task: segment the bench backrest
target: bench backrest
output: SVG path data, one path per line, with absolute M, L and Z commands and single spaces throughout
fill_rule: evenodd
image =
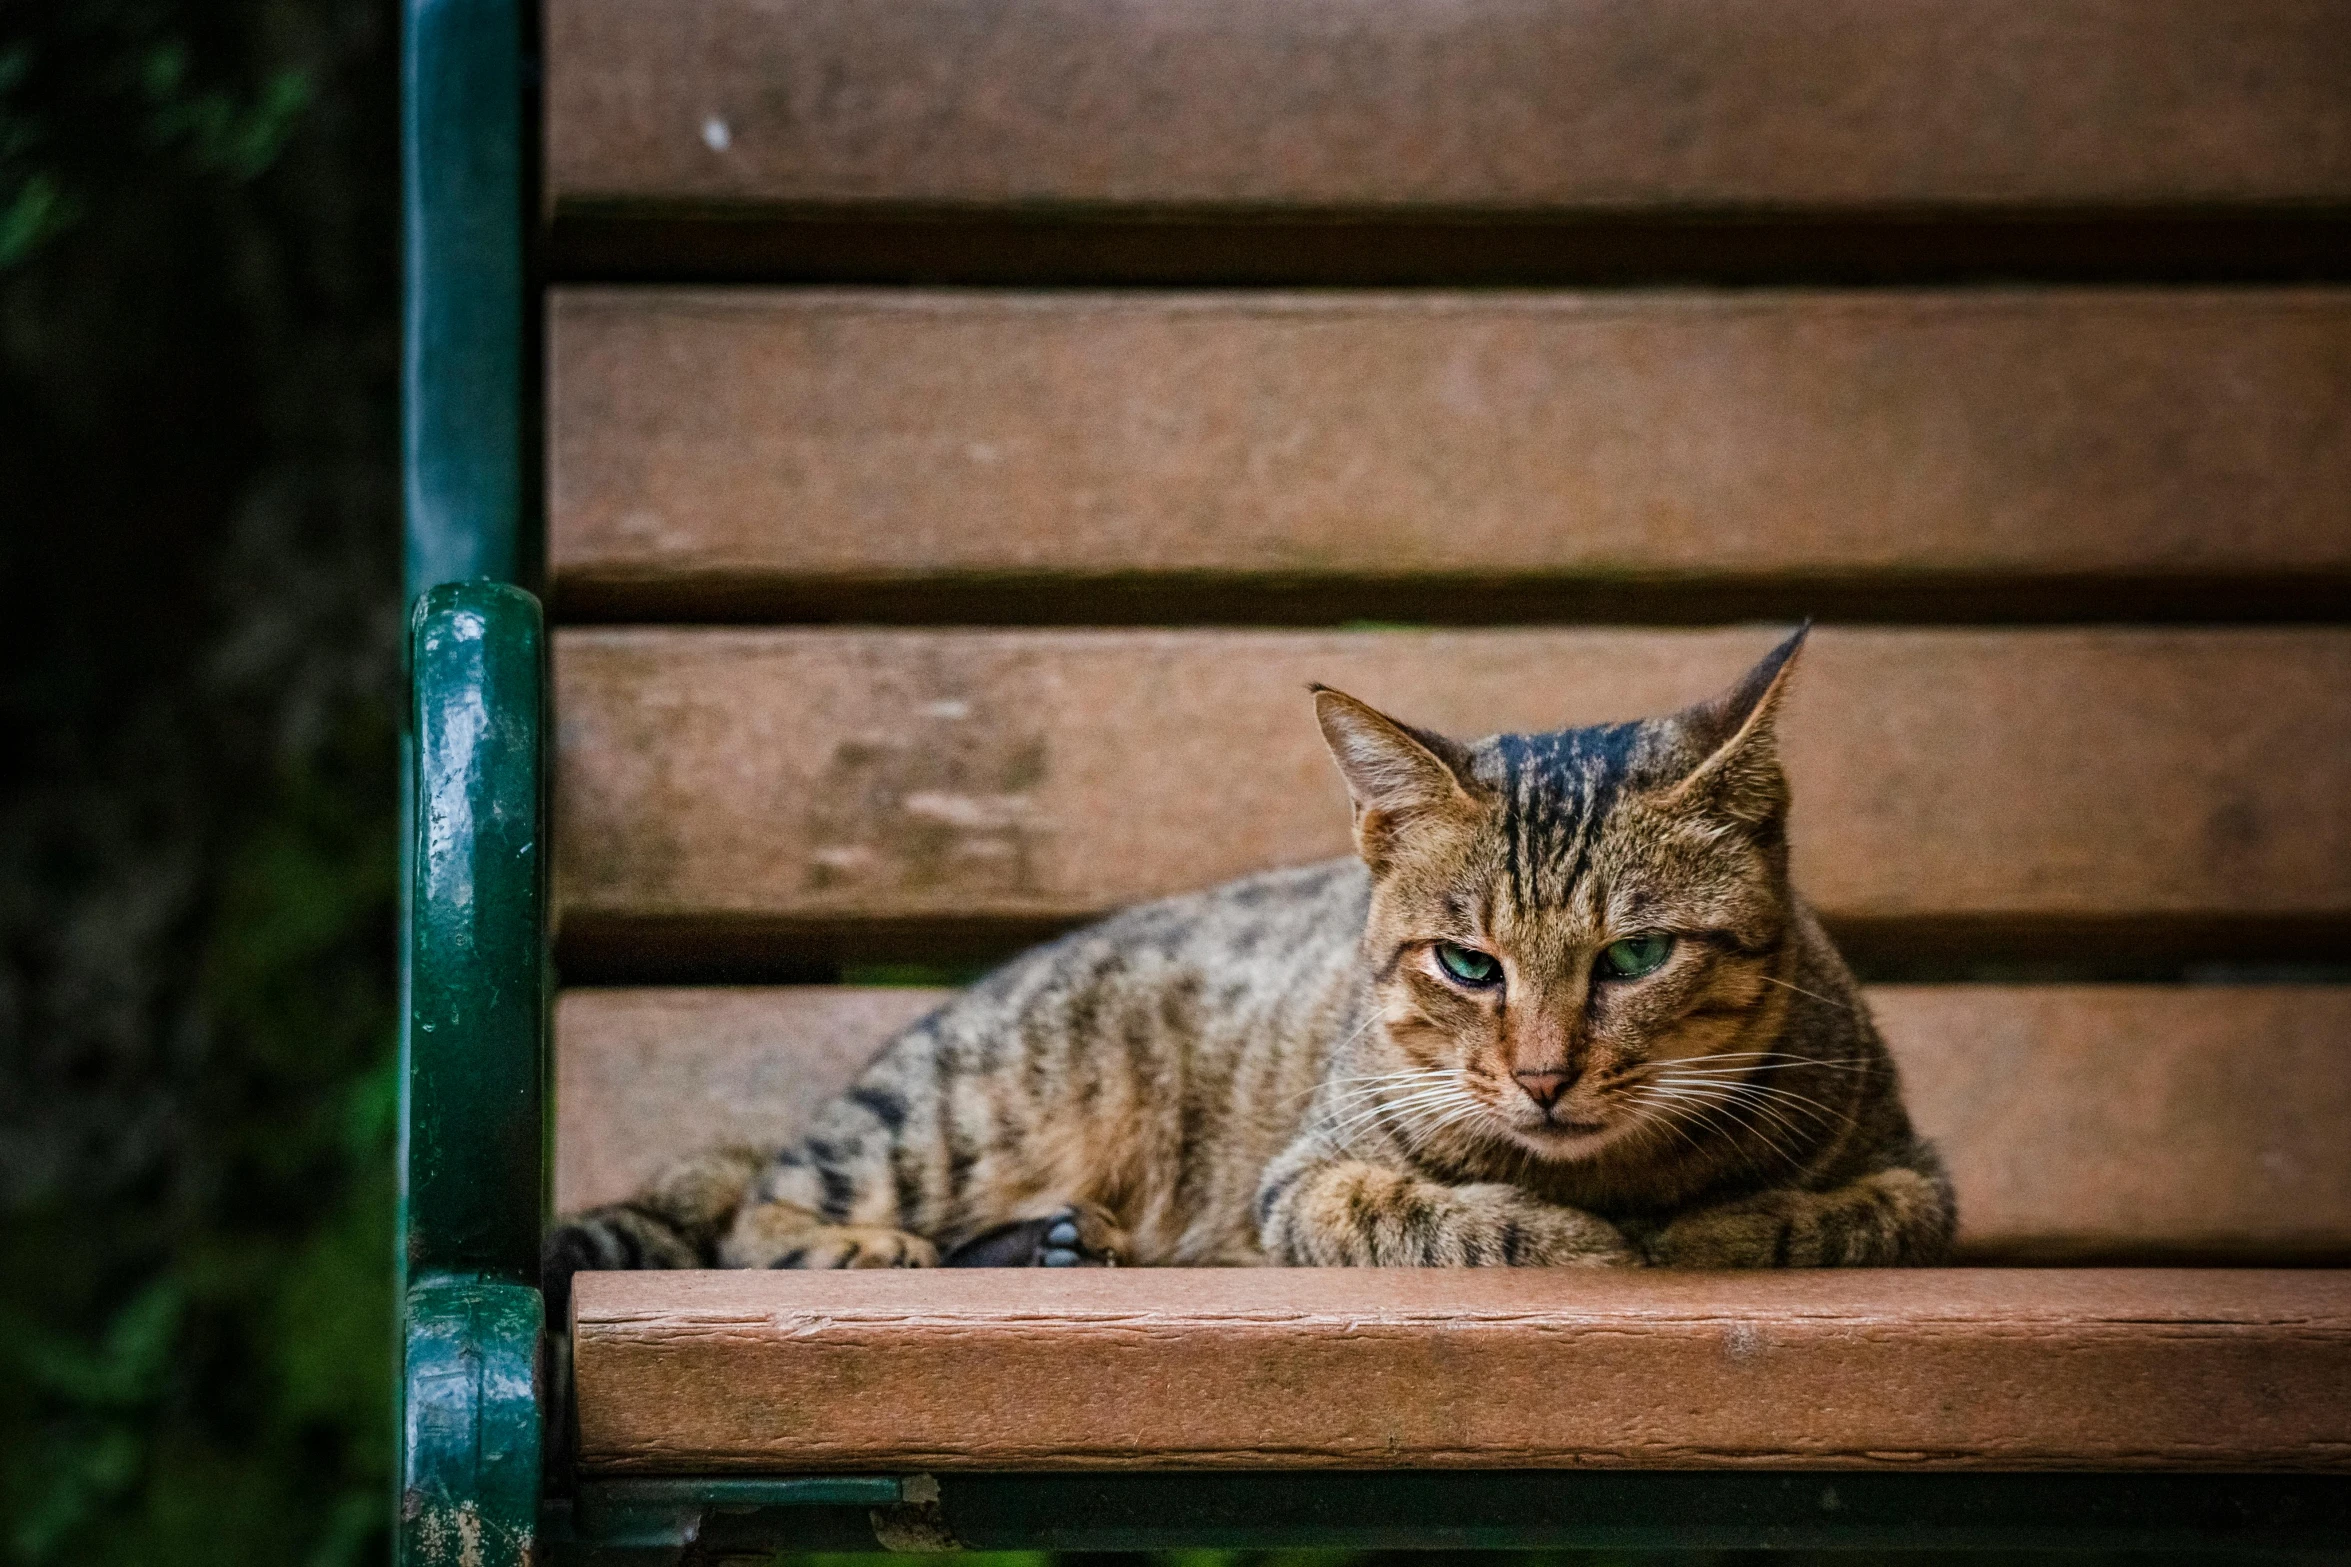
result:
M 546 154 L 554 287 L 547 312 L 548 553 L 557 725 L 558 1071 L 560 1204 L 617 1197 L 662 1158 L 718 1135 L 777 1137 L 935 993 L 813 982 L 986 957 L 1126 901 L 1345 849 L 1345 809 L 1301 694 L 1316 679 L 1459 734 L 1632 716 L 1712 691 L 1769 644 L 1760 622 L 1822 617 L 1786 720 L 1799 880 L 1857 963 L 1961 1185 L 1967 1252 L 1982 1259 L 2340 1260 L 2351 1255 L 2350 990 L 2351 756 L 2351 168 L 2351 26 L 2315 0 L 2064 0 L 2064 4 L 1329 0 L 548 0 Z

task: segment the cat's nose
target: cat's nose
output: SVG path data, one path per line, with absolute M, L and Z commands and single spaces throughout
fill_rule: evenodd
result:
M 1548 1112 L 1570 1083 L 1570 1075 L 1562 1071 L 1514 1071 L 1513 1077 L 1538 1107 Z

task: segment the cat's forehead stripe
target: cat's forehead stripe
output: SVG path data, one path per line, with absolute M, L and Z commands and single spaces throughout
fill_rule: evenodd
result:
M 1503 815 L 1505 878 L 1513 903 L 1520 908 L 1565 904 L 1587 872 L 1592 845 L 1635 756 L 1642 727 L 1635 722 L 1538 733 L 1495 735 L 1481 747 L 1500 765 L 1500 794 L 1508 803 Z

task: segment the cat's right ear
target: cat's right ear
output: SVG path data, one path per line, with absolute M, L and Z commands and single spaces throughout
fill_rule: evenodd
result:
M 1388 861 L 1400 839 L 1414 830 L 1443 821 L 1463 821 L 1473 817 L 1478 805 L 1466 785 L 1467 753 L 1442 736 L 1401 724 L 1351 696 L 1319 684 L 1312 686 L 1320 729 L 1351 795 L 1357 852 L 1376 871 Z

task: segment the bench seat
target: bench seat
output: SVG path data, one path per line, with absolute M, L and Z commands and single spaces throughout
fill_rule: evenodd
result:
M 2351 404 L 2351 10 L 2319 0 L 1393 0 L 435 0 L 406 8 L 408 596 L 416 609 L 403 1149 L 401 1567 L 686 1567 L 810 1550 L 2339 1548 L 2351 1535 L 2351 1275 L 2351 849 L 2351 556 L 2342 411 Z M 1721 687 L 1799 616 L 1821 621 L 1785 717 L 1794 877 L 1866 981 L 1920 1126 L 1946 1148 L 1963 1219 L 1954 1269 L 1810 1274 L 1185 1270 L 583 1274 L 568 1341 L 542 1335 L 541 1209 L 621 1199 L 666 1158 L 721 1138 L 783 1139 L 938 989 L 1025 944 L 1122 904 L 1345 850 L 1347 807 L 1303 702 L 1312 679 L 1461 735 L 1661 712 Z
M 611 1474 L 1069 1468 L 1721 1468 L 2351 1470 L 2351 1274 L 2332 1270 L 1886 1270 L 1728 1275 L 1557 1270 L 1132 1270 L 842 1273 L 724 1272 L 581 1275 L 575 1295 L 573 1368 L 582 1471 Z

